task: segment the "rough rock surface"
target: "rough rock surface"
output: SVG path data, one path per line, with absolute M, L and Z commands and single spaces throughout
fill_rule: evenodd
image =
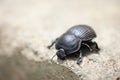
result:
M 47 0 L 43 0 L 45 1 L 39 0 L 0 0 L 0 54 L 9 55 L 11 55 L 16 49 L 20 49 L 22 54 L 26 56 L 28 59 L 38 61 L 50 60 L 52 56 L 57 52 L 54 48 L 54 47 L 50 50 L 49 50 L 45 47 L 50 44 L 52 40 L 56 39 L 58 37 L 68 29 L 72 26 L 78 24 L 87 24 L 91 26 L 96 31 L 97 37 L 97 38 L 93 40 L 96 41 L 101 49 L 101 51 L 97 54 L 92 54 L 84 57 L 83 62 L 80 66 L 76 64 L 76 60 L 70 59 L 69 59 L 65 61 L 61 61 L 57 60 L 57 58 L 54 59 L 55 62 L 65 66 L 73 71 L 78 75 L 80 76 L 80 80 L 116 80 L 120 78 L 120 34 L 120 9 L 119 11 L 120 5 L 119 6 L 120 1 L 118 0 L 79 0 Z

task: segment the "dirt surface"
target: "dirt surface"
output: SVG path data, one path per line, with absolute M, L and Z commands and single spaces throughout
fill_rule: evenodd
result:
M 119 6 L 120 2 L 119 0 L 67 0 L 43 0 L 45 1 L 39 0 L 0 0 L 0 54 L 11 55 L 15 50 L 19 48 L 20 49 L 22 54 L 26 56 L 28 59 L 38 61 L 50 60 L 52 56 L 56 53 L 56 51 L 54 47 L 50 50 L 46 48 L 50 43 L 62 34 L 73 25 L 82 24 L 86 24 L 92 26 L 92 28 L 96 31 L 97 37 L 98 38 L 94 39 L 98 44 L 101 50 L 100 50 L 99 54 L 92 54 L 84 57 L 81 65 L 76 65 L 76 60 L 72 59 L 68 59 L 65 61 L 57 60 L 56 56 L 54 59 L 54 62 L 65 66 L 73 71 L 78 75 L 80 76 L 80 80 L 115 80 L 120 77 L 120 34 L 120 9 L 119 11 L 120 5 Z
M 55 79 L 60 80 L 77 80 L 79 79 L 77 75 L 70 70 L 64 67 L 54 63 L 49 63 L 49 61 L 38 62 L 34 62 L 36 61 L 26 59 L 24 56 L 20 55 L 20 53 L 17 54 L 16 52 L 16 54 L 8 57 L 9 56 L 0 56 L 0 80 L 57 80 Z

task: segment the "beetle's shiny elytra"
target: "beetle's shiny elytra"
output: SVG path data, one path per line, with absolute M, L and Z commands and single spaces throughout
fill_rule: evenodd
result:
M 67 31 L 67 34 L 72 34 L 79 38 L 83 41 L 86 41 L 91 40 L 96 37 L 96 33 L 95 32 L 90 26 L 84 25 L 78 25 L 76 26 L 75 26 L 71 28 Z
M 92 39 L 96 37 L 96 33 L 95 32 L 90 26 L 86 25 L 77 25 L 72 27 L 67 31 L 67 32 L 62 35 L 53 42 L 52 43 L 52 44 L 48 46 L 49 49 L 55 44 L 56 49 L 58 50 L 56 54 L 57 54 L 58 58 L 63 59 L 65 59 L 65 57 L 70 55 L 71 54 L 75 54 L 73 53 L 77 52 L 81 53 L 79 55 L 78 61 L 77 59 L 77 63 L 78 65 L 81 61 L 82 63 L 82 53 L 83 55 L 81 48 L 83 45 L 89 48 L 90 51 L 97 50 L 97 51 L 99 50 L 98 46 L 96 42 L 92 42 Z M 94 48 L 91 47 L 94 46 Z

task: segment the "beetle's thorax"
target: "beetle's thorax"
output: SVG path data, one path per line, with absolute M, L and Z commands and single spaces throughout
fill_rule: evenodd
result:
M 61 48 L 65 50 L 65 52 L 69 54 L 77 51 L 80 49 L 81 40 L 75 36 L 70 34 L 63 34 L 59 39 L 56 44 L 56 49 L 61 49 Z

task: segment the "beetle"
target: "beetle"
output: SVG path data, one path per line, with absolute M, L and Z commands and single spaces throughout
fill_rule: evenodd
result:
M 49 50 L 55 43 L 55 47 L 58 51 L 57 50 L 56 54 L 58 57 L 59 58 L 63 60 L 68 56 L 72 54 L 76 54 L 74 53 L 79 52 L 79 56 L 77 60 L 77 64 L 80 64 L 82 61 L 82 57 L 84 56 L 81 56 L 85 53 L 82 53 L 82 49 L 81 48 L 82 46 L 86 46 L 89 50 L 89 51 L 93 51 L 94 50 L 98 51 L 100 50 L 97 44 L 97 43 L 92 41 L 96 36 L 96 34 L 94 30 L 89 26 L 88 25 L 84 25 L 80 24 L 82 25 L 76 25 L 67 30 L 67 31 L 54 41 L 51 43 L 52 44 L 48 46 Z

